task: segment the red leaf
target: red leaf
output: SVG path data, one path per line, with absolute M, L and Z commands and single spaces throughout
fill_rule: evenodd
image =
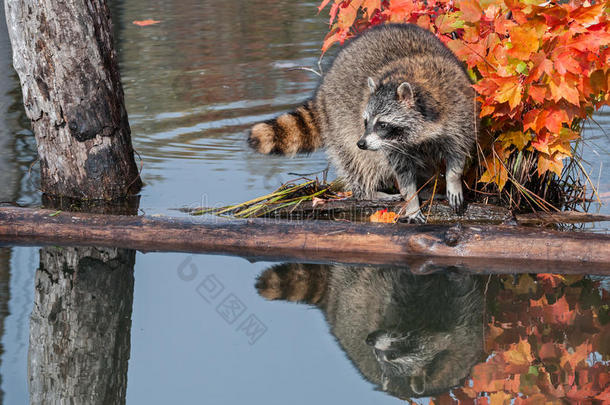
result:
M 571 72 L 575 74 L 582 74 L 582 69 L 580 65 L 577 61 L 573 59 L 574 51 L 568 51 L 562 53 L 557 56 L 553 57 L 554 63 L 555 68 L 559 74 L 564 75 L 567 71 Z
M 587 25 L 597 23 L 603 15 L 604 1 L 600 1 L 596 4 L 589 7 L 579 7 L 574 10 L 570 13 L 570 17 L 576 21 L 581 24 Z
M 542 104 L 546 99 L 547 88 L 546 86 L 532 85 L 528 88 L 528 93 L 531 99 L 538 103 Z

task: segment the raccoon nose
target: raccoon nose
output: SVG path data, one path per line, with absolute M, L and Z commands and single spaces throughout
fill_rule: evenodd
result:
M 376 337 L 371 334 L 369 334 L 366 339 L 365 342 L 366 344 L 370 346 L 374 346 L 376 342 Z
M 362 138 L 357 142 L 357 146 L 361 149 L 363 150 L 367 149 L 366 145 L 366 141 Z

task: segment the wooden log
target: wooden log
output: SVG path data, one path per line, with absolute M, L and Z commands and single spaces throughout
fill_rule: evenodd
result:
M 522 225 L 535 225 L 559 223 L 571 224 L 610 221 L 610 215 L 585 213 L 581 212 L 567 211 L 569 212 L 539 212 L 523 214 L 519 214 L 515 216 L 517 222 Z
M 450 267 L 478 273 L 502 272 L 571 273 L 610 274 L 610 235 L 587 233 L 571 233 L 524 227 L 487 225 L 471 226 L 380 224 L 325 221 L 239 220 L 209 219 L 198 217 L 174 218 L 164 217 L 103 215 L 8 207 L 2 207 L 0 211 L 0 241 L 7 245 L 23 244 L 32 245 L 87 245 L 111 247 L 116 246 L 147 251 L 171 251 L 225 254 L 257 259 L 408 266 L 413 272 L 426 273 Z

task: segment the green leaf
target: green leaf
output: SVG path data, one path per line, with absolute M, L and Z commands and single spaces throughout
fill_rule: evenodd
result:
M 458 19 L 450 25 L 452 29 L 453 28 L 456 29 L 463 28 L 465 23 L 465 21 L 460 19 Z
M 471 69 L 469 68 L 467 71 L 469 76 L 473 82 L 477 82 L 478 80 L 476 73 Z
M 523 74 L 527 74 L 527 69 L 528 71 L 527 64 L 524 62 L 522 61 L 518 63 L 515 69 L 518 73 Z

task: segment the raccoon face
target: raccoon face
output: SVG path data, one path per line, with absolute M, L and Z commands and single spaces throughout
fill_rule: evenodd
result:
M 399 151 L 407 145 L 417 144 L 416 134 L 420 131 L 422 121 L 421 115 L 415 107 L 415 97 L 412 86 L 406 82 L 396 85 L 392 83 L 377 85 L 372 78 L 368 78 L 368 84 L 370 96 L 362 116 L 364 123 L 365 133 L 356 144 L 360 149 L 376 151 L 381 149 Z
M 422 395 L 426 390 L 426 380 L 432 376 L 446 355 L 450 337 L 448 334 L 435 334 L 429 335 L 421 334 L 417 331 L 411 331 L 401 334 L 384 330 L 378 330 L 369 334 L 366 339 L 366 344 L 372 347 L 373 352 L 385 377 L 389 378 L 393 377 L 408 378 L 411 390 L 418 395 Z

